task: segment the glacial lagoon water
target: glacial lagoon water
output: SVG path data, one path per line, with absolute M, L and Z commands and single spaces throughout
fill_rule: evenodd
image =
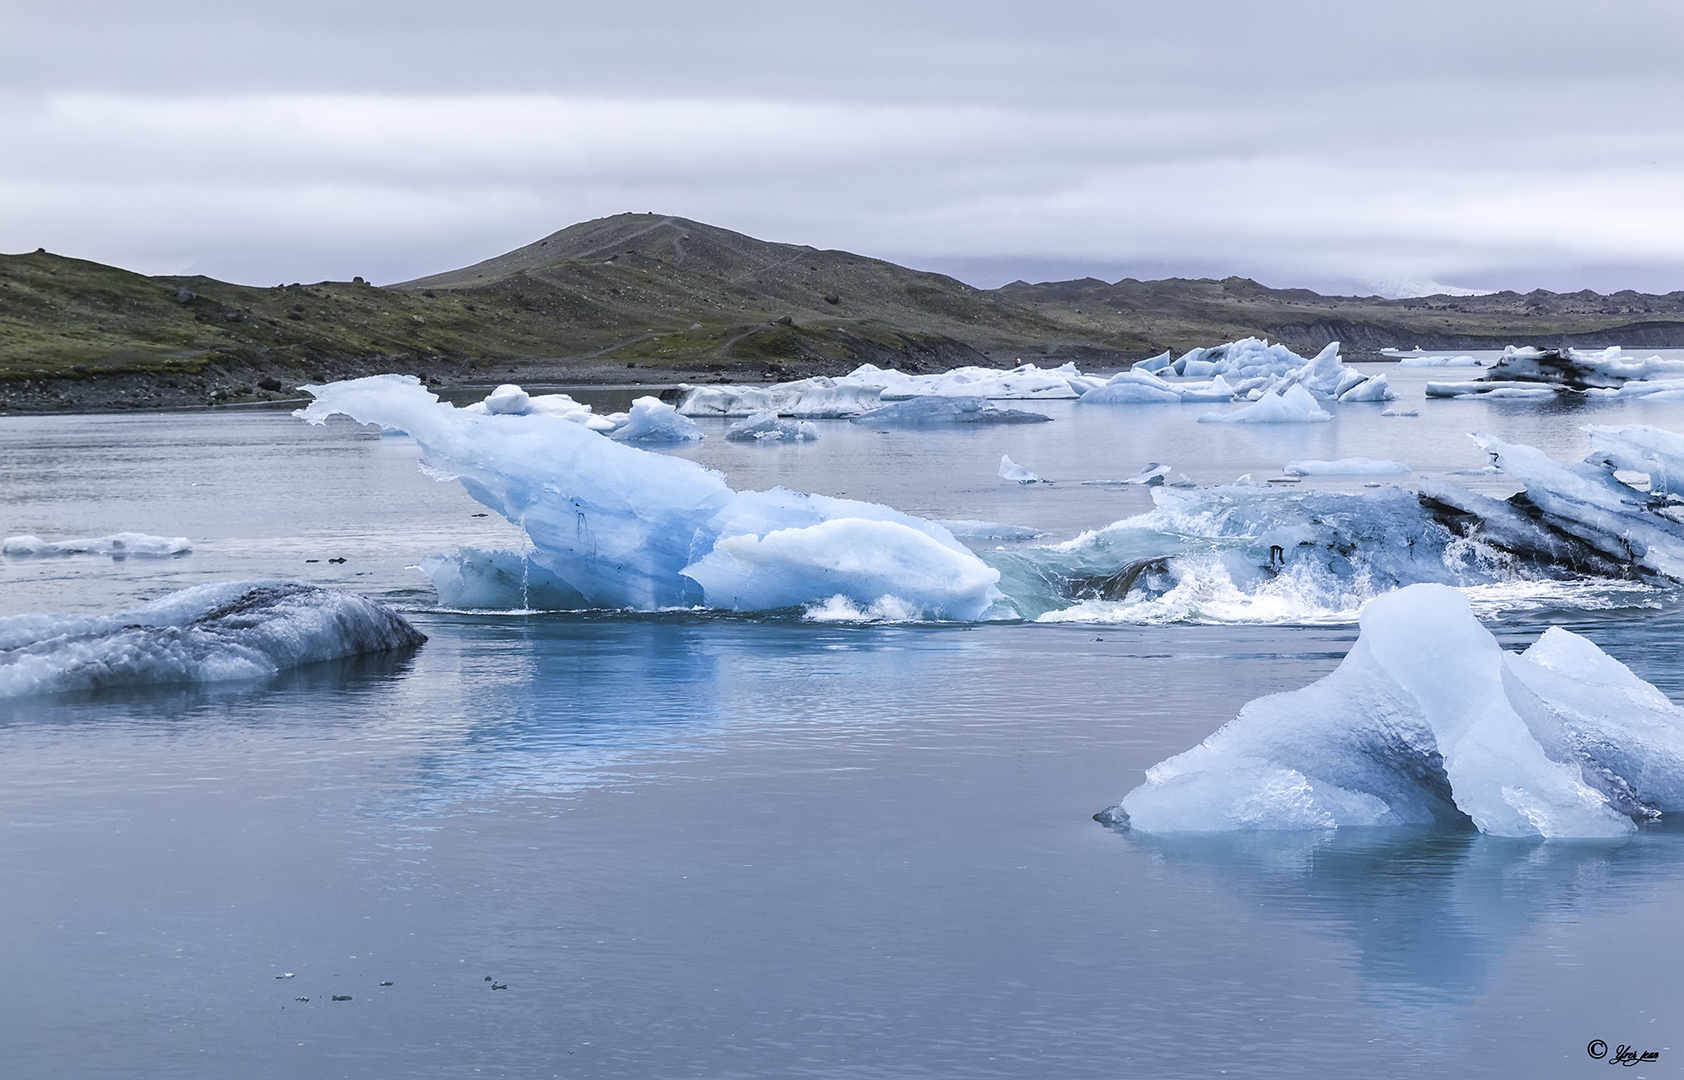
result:
M 134 531 L 192 539 L 187 557 L 0 559 L 0 612 L 109 612 L 203 581 L 282 577 L 353 589 L 402 608 L 430 640 L 415 653 L 317 665 L 267 680 L 0 702 L 0 1057 L 11 1074 L 79 1077 L 949 1075 L 1001 1076 L 1598 1076 L 1593 1040 L 1661 1055 L 1625 1075 L 1671 1076 L 1684 1007 L 1684 833 L 1662 826 L 1621 842 L 1530 842 L 1406 829 L 1164 839 L 1111 831 L 1091 818 L 1139 782 L 1144 768 L 1199 741 L 1257 695 L 1300 687 L 1332 670 L 1356 636 L 1354 625 L 844 625 L 712 615 L 496 614 L 440 611 L 416 562 L 459 545 L 519 547 L 519 531 L 416 469 L 414 444 L 342 423 L 313 429 L 277 411 L 0 419 L 0 531 L 55 539 Z M 1373 456 L 1446 476 L 1486 464 L 1466 432 L 1480 430 L 1574 461 L 1586 451 L 1580 423 L 1646 423 L 1684 432 L 1684 404 L 1421 401 L 1426 374 L 1387 369 L 1411 418 L 1345 405 L 1329 425 L 1197 425 L 1203 405 L 1097 409 L 1037 401 L 1055 423 L 979 431 L 889 431 L 824 421 L 816 443 L 759 447 L 710 438 L 680 453 L 723 470 L 735 488 L 786 486 L 883 502 L 918 515 L 1029 524 L 1061 539 L 1149 508 L 1147 491 L 1074 482 L 1123 478 L 1158 460 L 1204 484 L 1278 475 L 1285 460 Z M 1583 634 L 1682 701 L 1684 604 L 1651 589 L 1583 604 L 1517 596 L 1488 610 L 1500 640 L 1515 647 L 1556 623 Z M 1060 483 L 1019 487 L 994 475 L 1001 453 Z M 1495 496 L 1515 490 L 1501 475 L 1456 478 Z M 1325 478 L 1304 484 L 1356 491 L 1362 479 Z

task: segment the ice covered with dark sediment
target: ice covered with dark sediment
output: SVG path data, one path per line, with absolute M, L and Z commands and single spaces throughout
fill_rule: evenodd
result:
M 288 581 L 248 581 L 196 586 L 131 610 L 104 616 L 33 614 L 0 618 L 0 698 L 130 685 L 209 682 L 263 677 L 305 664 L 420 645 L 426 638 L 394 610 L 357 594 Z
M 1200 745 L 1149 768 L 1145 781 L 1099 818 L 1150 833 L 1438 825 L 1512 837 L 1591 838 L 1624 836 L 1642 822 L 1684 811 L 1684 711 L 1590 641 L 1554 627 L 1522 654 L 1506 653 L 1473 615 L 1463 594 L 1441 586 L 1415 585 L 1376 599 L 1363 612 L 1359 639 L 1334 673 L 1302 689 L 1257 699 Z

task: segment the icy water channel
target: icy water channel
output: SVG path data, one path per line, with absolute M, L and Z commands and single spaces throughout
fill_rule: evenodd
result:
M 1354 626 L 836 625 L 726 617 L 466 614 L 438 611 L 416 561 L 460 544 L 518 546 L 519 534 L 450 485 L 419 474 L 413 444 L 341 424 L 313 429 L 274 411 L 0 419 L 0 532 L 62 539 L 128 530 L 193 539 L 185 558 L 0 560 L 0 611 L 112 611 L 206 580 L 285 577 L 356 589 L 404 609 L 431 640 L 411 656 L 312 666 L 269 681 L 0 702 L 0 1059 L 7 1075 L 77 1077 L 767 1076 L 1600 1076 L 1592 1041 L 1660 1054 L 1621 1075 L 1676 1076 L 1684 1011 L 1684 832 L 1652 828 L 1625 842 L 1533 842 L 1405 830 L 1166 840 L 1109 831 L 1090 818 L 1140 781 L 1142 769 L 1197 742 L 1257 695 L 1300 687 L 1332 670 L 1356 636 Z M 1056 423 L 987 431 L 894 431 L 825 422 L 815 444 L 767 448 L 710 438 L 685 454 L 724 470 L 735 488 L 786 485 L 887 503 L 918 514 L 1034 525 L 1058 540 L 1148 508 L 1142 489 L 1008 484 L 993 475 L 1001 453 L 1059 480 L 1123 478 L 1156 459 L 1204 483 L 1277 475 L 1287 459 L 1373 456 L 1445 475 L 1485 464 L 1465 432 L 1479 429 L 1574 461 L 1586 451 L 1579 423 L 1648 423 L 1684 432 L 1684 404 L 1421 401 L 1421 375 L 1394 372 L 1408 418 L 1343 406 L 1331 424 L 1239 428 L 1195 423 L 1204 406 L 1091 409 L 1036 402 Z M 1584 634 L 1675 698 L 1684 700 L 1683 607 L 1660 595 L 1602 610 L 1516 606 L 1491 625 L 1512 646 L 1556 622 Z M 1507 495 L 1503 477 L 1458 480 Z

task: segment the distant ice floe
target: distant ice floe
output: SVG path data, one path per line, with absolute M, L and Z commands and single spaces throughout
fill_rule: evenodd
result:
M 1684 399 L 1684 360 L 1670 360 L 1655 356 L 1644 359 L 1626 357 L 1618 345 L 1597 351 L 1509 346 L 1480 379 L 1460 382 L 1429 382 L 1426 388 L 1426 396 L 1443 398 L 1477 396 L 1503 398 L 1548 398 L 1557 394 L 1578 393 L 1593 396 L 1641 397 L 1658 395 Z
M 139 533 L 125 532 L 102 537 L 49 542 L 32 535 L 8 537 L 0 545 L 0 554 L 14 558 L 60 556 L 82 554 L 108 555 L 115 558 L 134 557 L 168 557 L 190 554 L 193 546 L 187 537 L 161 537 Z
M 1406 475 L 1412 471 L 1408 466 L 1400 462 L 1390 460 L 1361 458 L 1346 458 L 1331 461 L 1312 459 L 1287 462 L 1282 470 L 1284 474 L 1294 476 L 1373 476 Z
M 0 618 L 0 699 L 129 685 L 211 682 L 262 677 L 302 665 L 366 653 L 416 647 L 426 640 L 409 622 L 388 607 L 351 593 L 286 581 L 247 581 L 194 587 L 109 617 L 36 614 Z
M 899 400 L 853 418 L 854 423 L 868 425 L 892 427 L 916 427 L 953 424 L 1016 424 L 1049 422 L 1052 418 L 1043 414 L 1014 409 L 1001 409 L 990 405 L 987 398 L 979 397 L 941 396 L 922 396 Z
M 1069 363 L 1054 369 L 1042 369 L 1030 363 L 1007 369 L 963 367 L 936 374 L 908 374 L 867 364 L 839 378 L 819 377 L 766 385 L 680 385 L 679 411 L 689 416 L 744 417 L 767 411 L 798 419 L 851 418 L 881 407 L 883 403 L 923 397 L 946 397 L 1025 400 L 1072 399 L 1104 382 L 1103 378 L 1085 375 Z
M 1526 488 L 1506 501 L 1480 495 L 1441 478 L 1419 478 L 1416 492 L 1391 487 L 1356 493 L 1272 489 L 1255 483 L 1187 490 L 1152 488 L 1154 509 L 1062 543 L 989 554 L 1009 602 L 1022 616 L 1047 621 L 1154 623 L 1181 622 L 1317 623 L 1351 621 L 1375 596 L 1423 581 L 1461 587 L 1485 610 L 1545 607 L 1618 607 L 1653 603 L 1656 590 L 1684 584 L 1684 437 L 1645 426 L 1587 427 L 1593 451 L 1581 465 L 1557 463 L 1536 449 L 1476 435 L 1497 469 Z M 1298 462 L 1308 476 L 1317 468 L 1357 469 L 1355 464 Z M 1360 468 L 1403 468 L 1402 463 L 1365 463 Z
M 1380 597 L 1363 611 L 1360 638 L 1334 673 L 1301 690 L 1259 698 L 1197 747 L 1152 766 L 1142 784 L 1099 818 L 1147 833 L 1293 830 L 1436 824 L 1510 837 L 1595 838 L 1627 836 L 1641 822 L 1684 811 L 1684 711 L 1588 640 L 1554 627 L 1522 654 L 1506 653 L 1473 615 L 1460 592 L 1439 586 L 1417 585 Z
M 561 607 L 647 610 L 700 607 L 740 611 L 773 611 L 828 603 L 837 596 L 863 610 L 892 600 L 923 618 L 971 620 L 985 617 L 999 600 L 998 574 L 942 527 L 882 505 L 790 491 L 738 492 L 729 488 L 720 474 L 688 461 L 606 439 L 580 425 L 532 415 L 482 413 L 445 404 L 412 377 L 386 375 L 310 387 L 315 402 L 294 415 L 316 424 L 336 414 L 406 430 L 422 449 L 424 468 L 458 479 L 473 497 L 524 529 L 533 546 L 525 553 L 467 551 L 429 558 L 422 565 L 447 606 L 516 607 L 531 603 L 533 582 Z
M 1140 362 L 1080 397 L 1080 405 L 1172 404 L 1190 402 L 1250 402 L 1254 404 L 1228 414 L 1210 414 L 1201 421 L 1255 423 L 1321 422 L 1332 418 L 1320 405 L 1321 401 L 1362 402 L 1391 400 L 1395 397 L 1384 374 L 1369 376 L 1343 365 L 1338 342 L 1331 343 L 1308 360 L 1281 345 L 1248 338 L 1216 347 L 1195 349 L 1172 361 L 1168 353 Z M 1170 382 L 1167 375 L 1208 379 L 1200 382 Z

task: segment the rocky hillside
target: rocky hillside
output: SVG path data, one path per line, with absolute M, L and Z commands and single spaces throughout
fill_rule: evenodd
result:
M 582 223 L 473 266 L 383 288 L 355 280 L 258 288 L 200 278 L 152 277 L 44 252 L 0 257 L 0 407 L 16 410 L 165 405 L 287 398 L 301 382 L 395 369 L 445 384 L 611 382 L 778 378 L 846 371 L 866 361 L 926 372 L 966 363 L 1010 365 L 1014 359 L 1075 359 L 1090 368 L 1115 367 L 1148 354 L 1257 335 L 1312 349 L 1337 338 L 1357 357 L 1387 345 L 1469 349 L 1515 343 L 1645 346 L 1684 345 L 1684 294 L 1537 294 L 1403 300 L 1320 296 L 1307 291 L 1270 289 L 1249 280 L 1073 281 L 980 290 L 948 277 L 844 252 L 768 242 L 678 217 L 628 214 Z

